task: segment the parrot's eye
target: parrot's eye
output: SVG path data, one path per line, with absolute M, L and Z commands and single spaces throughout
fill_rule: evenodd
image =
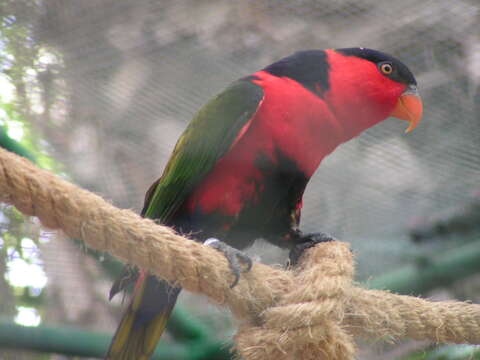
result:
M 393 67 L 391 63 L 381 63 L 379 67 L 382 73 L 386 75 L 390 75 L 393 71 Z

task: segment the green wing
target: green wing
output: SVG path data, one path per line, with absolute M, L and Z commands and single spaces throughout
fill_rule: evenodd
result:
M 168 222 L 172 216 L 192 190 L 211 170 L 215 164 L 229 149 L 242 128 L 253 116 L 263 98 L 263 91 L 261 87 L 247 80 L 239 80 L 233 84 L 202 107 L 179 139 L 162 176 L 151 186 L 146 195 L 142 216 L 157 219 L 164 223 Z

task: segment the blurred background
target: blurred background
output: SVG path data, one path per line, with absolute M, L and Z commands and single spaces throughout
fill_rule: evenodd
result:
M 476 0 L 386 1 L 362 0 L 229 1 L 225 0 L 126 1 L 104 0 L 0 0 L 0 143 L 123 208 L 140 210 L 146 189 L 160 175 L 178 136 L 201 105 L 231 82 L 299 49 L 364 46 L 388 52 L 402 59 L 416 75 L 425 108 L 423 123 L 412 133 L 404 135 L 405 125 L 389 119 L 336 151 L 322 165 L 307 189 L 301 226 L 304 231 L 325 231 L 351 243 L 356 256 L 358 280 L 374 287 L 439 299 L 480 300 L 480 182 L 480 3 Z M 12 207 L 0 204 L 0 359 L 69 359 L 81 356 L 94 358 L 102 353 L 122 311 L 121 299 L 108 303 L 110 280 L 120 267 L 108 255 L 92 253 L 78 242 L 40 228 L 36 219 L 27 219 Z M 206 300 L 183 292 L 174 321 L 190 330 L 200 328 L 217 352 L 201 356 L 175 331 L 161 343 L 169 359 L 228 359 L 227 345 L 235 329 L 228 313 L 209 304 Z M 426 342 L 403 341 L 395 346 L 376 341 L 362 343 L 358 359 L 457 359 L 480 358 L 475 346 L 435 346 Z M 286 255 L 259 243 L 255 250 L 265 262 L 284 264 Z

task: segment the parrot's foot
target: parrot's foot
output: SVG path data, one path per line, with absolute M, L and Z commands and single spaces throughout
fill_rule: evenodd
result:
M 289 256 L 289 266 L 296 266 L 301 256 L 303 255 L 304 251 L 320 243 L 332 241 L 335 241 L 336 239 L 329 235 L 324 233 L 320 233 L 304 234 L 298 231 L 295 235 L 296 238 L 294 247 L 291 250 Z
M 210 246 L 223 253 L 229 263 L 229 266 L 232 271 L 235 278 L 233 282 L 230 286 L 231 289 L 236 286 L 239 280 L 241 272 L 247 272 L 251 270 L 253 264 L 251 258 L 240 250 L 236 249 L 217 239 L 213 238 L 208 238 L 203 244 Z

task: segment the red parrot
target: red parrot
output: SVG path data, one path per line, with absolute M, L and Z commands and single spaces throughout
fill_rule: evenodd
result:
M 332 239 L 323 234 L 304 234 L 298 229 L 305 187 L 323 159 L 341 144 L 357 136 L 363 131 L 391 116 L 410 122 L 407 132 L 417 127 L 422 115 L 422 103 L 418 94 L 414 76 L 406 66 L 396 58 L 379 51 L 363 48 L 336 49 L 300 51 L 235 82 L 200 109 L 178 141 L 163 174 L 148 190 L 142 214 L 174 228 L 180 233 L 193 234 L 196 240 L 203 241 L 209 238 L 222 239 L 214 246 L 226 254 L 237 280 L 241 261 L 249 263 L 249 259 L 239 251 L 261 238 L 280 247 L 291 249 L 291 259 L 295 260 L 304 249 L 317 242 Z M 131 302 L 115 334 L 106 359 L 149 359 L 160 338 L 180 291 L 140 269 Z M 118 280 L 112 288 L 111 297 L 124 288 L 124 282 Z

